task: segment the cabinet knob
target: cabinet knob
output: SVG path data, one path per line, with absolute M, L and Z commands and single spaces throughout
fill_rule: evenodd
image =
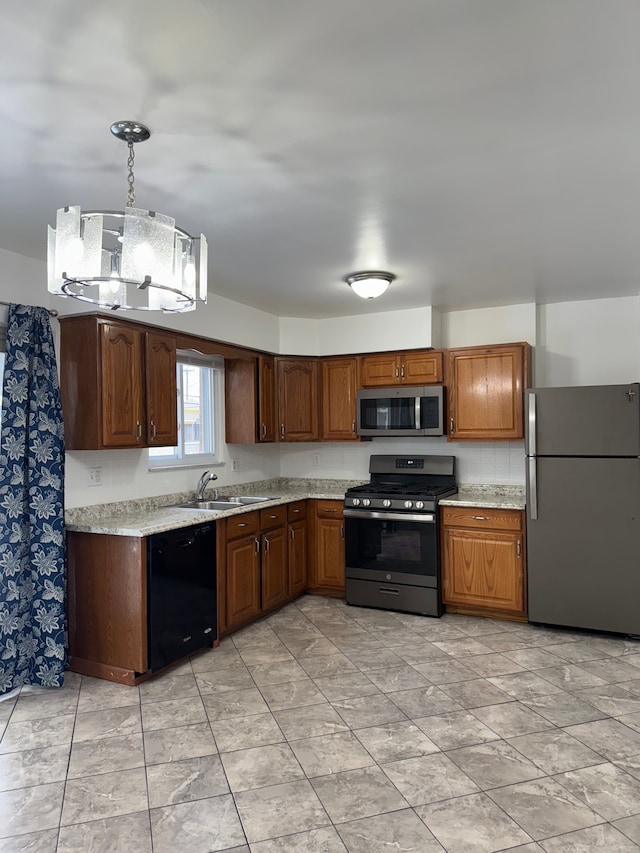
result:
M 238 523 L 238 527 L 240 528 L 244 528 L 244 527 L 248 526 L 248 523 L 244 522 L 245 523 Z
M 352 428 L 352 433 L 354 433 L 355 435 L 356 430 L 356 426 L 355 421 L 352 421 L 351 430 Z
M 285 436 L 285 429 L 284 422 L 281 426 L 280 433 L 282 438 L 286 437 Z
M 344 540 L 344 525 L 341 525 L 340 534 L 342 539 Z
M 260 553 L 260 543 L 259 539 L 255 538 L 254 537 L 255 553 L 258 554 Z
M 290 540 L 293 541 L 294 541 L 295 536 L 295 532 L 293 527 L 291 527 L 290 530 Z
M 142 425 L 140 421 L 137 421 L 136 426 L 136 437 L 138 441 L 140 441 L 142 437 Z
M 470 517 L 474 520 L 487 521 L 490 519 L 488 517 L 484 516 L 474 516 L 476 515 Z
M 150 424 L 151 428 L 151 439 L 152 441 L 156 439 L 157 435 L 157 428 L 155 422 L 152 420 Z
M 264 552 L 267 553 L 269 552 L 269 547 L 270 545 L 269 540 L 267 536 L 265 536 L 264 539 Z
M 395 371 L 395 375 L 396 381 L 399 377 L 399 369 L 396 365 Z
M 405 367 L 404 363 L 401 367 L 401 379 L 404 379 L 405 377 Z
M 454 433 L 455 432 L 454 425 L 454 419 L 452 416 L 450 419 L 450 433 Z
M 517 546 L 516 550 L 517 556 L 519 559 L 521 556 L 521 542 L 519 539 L 517 542 Z
M 266 423 L 263 423 L 262 426 L 262 434 L 263 438 L 266 437 L 267 432 L 267 428 Z

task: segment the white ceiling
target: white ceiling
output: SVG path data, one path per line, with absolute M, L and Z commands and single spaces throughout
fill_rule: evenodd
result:
M 46 257 L 46 223 L 53 224 L 58 206 L 123 209 L 126 199 L 126 147 L 108 133 L 111 121 L 136 118 L 151 127 L 152 139 L 136 148 L 137 205 L 174 216 L 180 226 L 209 237 L 209 291 L 284 316 L 325 317 L 410 308 L 427 304 L 446 310 L 535 301 L 552 302 L 640 293 L 640 2 L 636 0 L 184 0 L 31 0 L 20 2 L 2 3 L 0 34 L 0 247 L 36 258 Z M 399 276 L 383 297 L 363 302 L 340 279 L 346 272 L 366 268 L 386 268 Z

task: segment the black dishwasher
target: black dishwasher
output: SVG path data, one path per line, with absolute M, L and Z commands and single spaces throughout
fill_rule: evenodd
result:
M 211 646 L 217 635 L 216 594 L 216 537 L 215 522 L 169 531 L 151 536 L 148 542 L 148 645 L 149 669 L 154 672 L 183 657 L 205 646 Z

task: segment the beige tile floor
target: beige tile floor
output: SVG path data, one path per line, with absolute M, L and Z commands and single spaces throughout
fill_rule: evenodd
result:
M 571 853 L 640 851 L 640 641 L 453 615 L 437 619 L 347 607 L 344 602 L 308 596 L 136 689 L 68 673 L 63 690 L 31 693 L 0 703 L 0 853 L 213 853 L 219 851 L 262 853 L 493 853 L 497 851 Z

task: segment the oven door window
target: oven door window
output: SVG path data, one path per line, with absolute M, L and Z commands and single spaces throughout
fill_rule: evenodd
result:
M 416 397 L 388 398 L 360 399 L 360 428 L 370 430 L 381 430 L 416 429 L 415 416 Z
M 388 521 L 377 519 L 345 518 L 345 549 L 346 565 L 353 569 L 375 570 L 385 573 L 398 572 L 437 577 L 437 535 L 435 523 L 410 521 Z

